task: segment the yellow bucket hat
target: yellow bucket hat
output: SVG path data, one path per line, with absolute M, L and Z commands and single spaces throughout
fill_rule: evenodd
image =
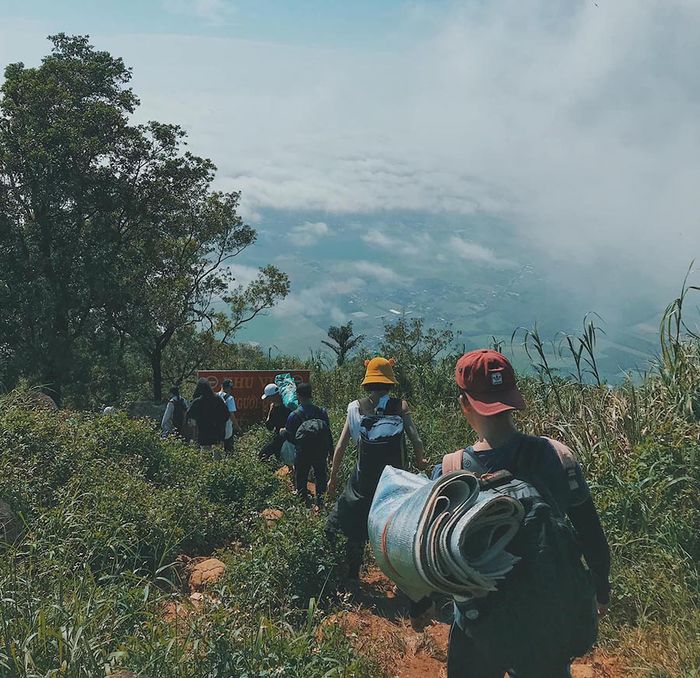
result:
M 393 368 L 396 362 L 393 358 L 387 360 L 382 357 L 377 357 L 365 361 L 366 370 L 362 385 L 379 383 L 382 384 L 396 385 L 397 383 Z

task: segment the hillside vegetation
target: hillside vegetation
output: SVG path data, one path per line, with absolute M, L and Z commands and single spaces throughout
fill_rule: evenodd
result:
M 49 412 L 36 407 L 30 391 L 15 391 L 3 397 L 0 411 L 0 495 L 24 521 L 23 535 L 3 548 L 0 567 L 0 676 L 98 676 L 124 667 L 144 676 L 382 676 L 370 645 L 360 654 L 338 628 L 322 622 L 343 601 L 336 594 L 343 550 L 333 550 L 323 536 L 323 519 L 299 507 L 285 482 L 255 456 L 267 433 L 258 427 L 245 433 L 233 458 L 214 463 L 183 442 L 161 439 L 152 422 L 63 410 Z M 681 315 L 684 294 L 667 310 L 659 363 L 643 377 L 614 387 L 596 383 L 594 352 L 581 351 L 578 378 L 559 376 L 547 368 L 547 353 L 535 332 L 528 336 L 538 375 L 521 379 L 530 408 L 520 417 L 525 430 L 560 437 L 580 455 L 614 552 L 613 601 L 601 633 L 601 645 L 625 659 L 630 675 L 672 678 L 698 676 L 700 620 L 698 563 L 700 550 L 700 343 L 683 331 Z M 457 408 L 451 373 L 453 361 L 422 353 L 419 345 L 397 345 L 403 391 L 407 392 L 431 461 L 471 440 Z M 180 557 L 214 553 L 227 563 L 227 572 L 198 612 L 174 621 L 168 611 L 185 589 Z M 362 364 L 355 358 L 339 368 L 314 367 L 317 400 L 329 406 L 336 437 L 343 422 L 345 404 L 357 396 Z M 281 509 L 285 516 L 272 526 L 259 515 L 267 506 Z

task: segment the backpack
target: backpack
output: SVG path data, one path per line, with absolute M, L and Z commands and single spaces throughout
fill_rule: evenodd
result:
M 332 534 L 340 530 L 351 540 L 362 542 L 369 538 L 367 524 L 369 512 L 380 477 L 385 467 L 390 465 L 403 470 L 405 466 L 404 425 L 402 415 L 402 400 L 386 397 L 381 400 L 377 407 L 373 408 L 369 398 L 359 400 L 360 412 L 373 412 L 361 416 L 356 465 L 328 520 L 327 531 Z
M 173 426 L 177 434 L 184 437 L 185 429 L 186 413 L 187 409 L 182 398 L 180 397 L 174 397 L 169 401 L 173 403 L 173 411 L 172 418 Z
M 320 408 L 310 408 L 308 412 L 301 406 L 296 409 L 297 415 L 301 417 L 302 421 L 295 434 L 294 442 L 298 452 L 302 452 L 306 454 L 322 456 L 332 454 L 332 439 L 330 429 L 326 421 L 317 416 L 314 416 L 316 410 L 320 412 Z
M 525 517 L 518 532 L 506 549 L 521 559 L 495 592 L 488 594 L 485 598 L 458 605 L 464 619 L 462 629 L 484 653 L 502 657 L 508 667 L 526 666 L 544 675 L 548 667 L 563 664 L 590 651 L 597 638 L 597 615 L 594 586 L 589 572 L 582 560 L 582 554 L 574 531 L 550 491 L 536 474 L 537 456 L 548 443 L 545 439 L 524 435 L 515 454 L 512 468 L 487 475 L 476 453 L 470 450 L 463 450 L 464 467 L 480 477 L 482 488 L 492 489 L 518 499 L 525 509 Z
M 388 398 L 382 399 L 372 414 L 362 416 L 360 420 L 360 433 L 356 468 L 358 488 L 362 494 L 373 497 L 375 491 L 384 468 L 388 465 L 401 469 L 405 467 L 404 423 L 401 414 L 401 399 Z M 367 398 L 360 401 L 360 411 L 372 410 L 371 401 Z

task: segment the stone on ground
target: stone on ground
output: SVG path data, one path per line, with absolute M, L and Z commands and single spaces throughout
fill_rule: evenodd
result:
M 198 591 L 216 583 L 220 580 L 224 573 L 226 568 L 223 562 L 215 558 L 210 558 L 197 563 L 192 567 L 189 578 L 189 586 L 191 591 Z

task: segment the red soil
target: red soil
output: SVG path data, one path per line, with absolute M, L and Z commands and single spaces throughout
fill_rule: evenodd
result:
M 445 678 L 449 628 L 448 624 L 436 618 L 427 619 L 421 628 L 413 629 L 407 617 L 407 601 L 401 596 L 396 595 L 393 584 L 377 568 L 371 568 L 363 575 L 360 592 L 355 596 L 356 607 L 352 610 L 337 614 L 327 622 L 339 624 L 354 642 L 358 650 L 365 649 L 374 654 L 391 678 Z M 624 678 L 629 675 L 615 658 L 597 651 L 591 655 L 577 660 L 572 670 L 572 678 Z

